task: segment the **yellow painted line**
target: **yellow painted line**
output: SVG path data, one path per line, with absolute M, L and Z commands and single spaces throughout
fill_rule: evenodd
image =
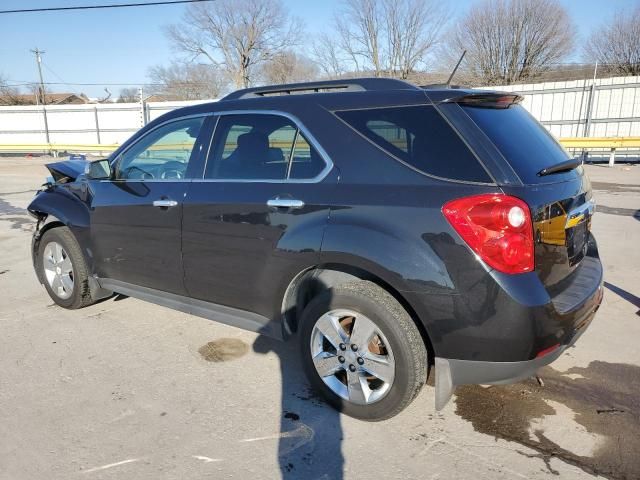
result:
M 114 151 L 121 145 L 117 144 L 4 144 L 0 145 L 0 151 L 14 152 L 46 151 L 52 150 L 53 151 Z M 191 150 L 193 143 L 186 143 L 184 144 L 166 144 L 153 146 L 147 150 Z
M 51 150 L 56 151 L 112 151 L 118 148 L 119 144 L 0 144 L 0 151 L 15 152 L 47 151 Z
M 640 148 L 640 137 L 591 137 L 587 138 L 563 138 L 559 139 L 560 143 L 565 147 L 570 148 Z
M 114 151 L 121 145 L 117 144 L 72 144 L 42 143 L 40 144 L 0 144 L 0 151 L 9 152 L 64 151 L 80 152 L 103 151 Z M 571 148 L 640 148 L 640 137 L 597 137 L 581 138 L 578 137 L 574 138 L 562 138 L 558 140 L 564 147 Z M 157 145 L 150 148 L 150 150 L 188 150 L 193 147 L 191 143 L 186 143 L 182 144 L 171 144 Z M 281 142 L 273 142 L 270 147 L 279 147 Z

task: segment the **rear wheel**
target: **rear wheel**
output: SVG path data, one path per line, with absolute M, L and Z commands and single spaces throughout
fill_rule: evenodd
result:
M 40 241 L 37 257 L 37 267 L 40 271 L 46 289 L 53 301 L 60 306 L 70 309 L 75 309 L 90 305 L 95 302 L 91 296 L 88 281 L 88 270 L 80 248 L 74 236 L 67 227 L 58 227 L 49 230 L 44 233 Z
M 360 281 L 341 285 L 323 292 L 311 301 L 303 312 L 300 333 L 300 343 L 302 359 L 306 374 L 314 387 L 337 409 L 351 416 L 370 421 L 377 421 L 392 417 L 407 407 L 419 392 L 427 377 L 427 352 L 422 338 L 412 319 L 393 296 L 372 282 Z

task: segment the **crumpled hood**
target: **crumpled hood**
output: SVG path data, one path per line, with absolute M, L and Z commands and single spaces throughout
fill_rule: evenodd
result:
M 84 173 L 86 166 L 88 162 L 84 160 L 66 160 L 58 162 L 46 164 L 47 169 L 50 171 L 55 181 L 59 183 L 66 183 L 75 181 L 78 176 Z

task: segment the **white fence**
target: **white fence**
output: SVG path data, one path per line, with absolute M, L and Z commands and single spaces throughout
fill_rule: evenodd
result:
M 0 106 L 0 144 L 40 144 L 47 143 L 70 144 L 108 144 L 121 143 L 146 123 L 173 109 L 202 102 L 153 102 L 149 103 L 122 103 L 71 105 L 55 105 L 46 107 L 46 117 L 49 139 L 45 127 L 45 113 L 42 106 Z
M 553 82 L 490 88 L 518 92 L 526 96 L 523 105 L 557 137 L 613 137 L 640 136 L 640 77 L 617 77 L 608 79 Z M 125 103 L 46 106 L 46 113 L 49 139 L 45 129 L 45 113 L 42 106 L 0 106 L 0 145 L 56 143 L 61 144 L 106 144 L 121 143 L 147 122 L 172 109 L 201 102 L 159 102 L 155 103 Z
M 492 87 L 492 89 L 516 92 L 524 96 L 523 106 L 528 110 L 558 138 L 574 137 L 640 137 L 640 76 L 629 76 L 592 80 L 584 80 Z

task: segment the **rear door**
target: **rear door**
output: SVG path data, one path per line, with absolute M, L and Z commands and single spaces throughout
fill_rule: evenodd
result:
M 185 294 L 181 250 L 181 228 L 183 203 L 192 169 L 203 149 L 205 116 L 173 120 L 151 130 L 117 157 L 113 165 L 114 171 L 113 179 L 108 181 L 91 181 L 91 244 L 99 277 L 178 294 Z
M 184 205 L 183 250 L 186 287 L 190 297 L 254 312 L 272 319 L 282 299 L 284 285 L 305 267 L 316 263 L 329 208 L 325 202 L 337 180 L 334 175 L 327 175 L 331 167 L 328 157 L 313 145 L 311 134 L 301 130 L 297 122 L 283 115 L 256 112 L 245 114 L 220 114 L 202 180 L 194 181 L 190 186 Z

